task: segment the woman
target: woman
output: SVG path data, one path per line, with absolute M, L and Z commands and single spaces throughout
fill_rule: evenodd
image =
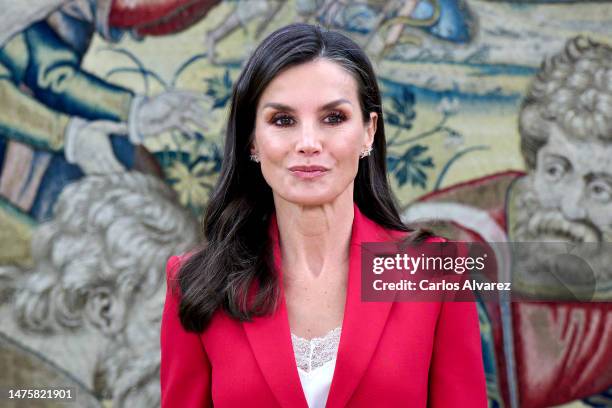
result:
M 487 406 L 476 306 L 472 303 L 370 303 L 360 301 L 360 243 L 418 236 L 401 222 L 386 178 L 384 130 L 380 96 L 372 66 L 360 48 L 348 37 L 305 24 L 295 24 L 277 30 L 264 40 L 249 59 L 234 87 L 222 172 L 204 217 L 205 244 L 188 257 L 172 257 L 168 263 L 168 292 L 162 322 L 162 354 L 161 371 L 162 407 L 243 407 L 334 407 L 407 406 L 472 407 Z

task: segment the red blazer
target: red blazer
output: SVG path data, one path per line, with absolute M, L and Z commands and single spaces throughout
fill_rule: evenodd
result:
M 349 407 L 487 407 L 486 389 L 476 304 L 472 302 L 364 302 L 360 301 L 361 273 L 360 242 L 386 242 L 396 233 L 385 229 L 363 215 L 355 205 L 350 250 L 348 288 L 336 365 L 326 407 L 332 408 Z M 162 407 L 227 407 L 267 407 L 308 408 L 301 386 L 291 341 L 284 291 L 280 306 L 271 316 L 256 318 L 251 322 L 236 322 L 219 309 L 214 315 L 210 325 L 202 334 L 187 332 L 182 328 L 177 313 L 179 300 L 175 292 L 168 289 L 161 327 L 161 383 Z M 281 258 L 276 220 L 273 216 L 270 226 L 276 264 L 282 289 Z M 167 267 L 168 280 L 172 279 L 178 269 L 181 258 L 174 256 L 169 259 Z

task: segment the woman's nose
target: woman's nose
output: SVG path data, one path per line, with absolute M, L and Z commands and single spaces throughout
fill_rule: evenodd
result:
M 299 153 L 309 155 L 315 154 L 320 152 L 322 147 L 319 132 L 313 124 L 302 124 L 296 145 L 296 149 Z

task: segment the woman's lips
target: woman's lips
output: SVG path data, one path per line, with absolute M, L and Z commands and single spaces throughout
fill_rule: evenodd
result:
M 327 173 L 330 170 L 321 166 L 296 166 L 289 168 L 294 176 L 305 179 L 310 179 L 314 178 L 319 177 Z

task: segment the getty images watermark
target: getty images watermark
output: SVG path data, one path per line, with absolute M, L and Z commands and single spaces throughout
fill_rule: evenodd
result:
M 483 300 L 498 301 L 501 297 L 513 301 L 612 301 L 612 243 L 513 242 L 495 243 L 452 242 L 434 243 L 364 243 L 361 248 L 362 282 L 362 301 L 474 301 L 477 296 Z

